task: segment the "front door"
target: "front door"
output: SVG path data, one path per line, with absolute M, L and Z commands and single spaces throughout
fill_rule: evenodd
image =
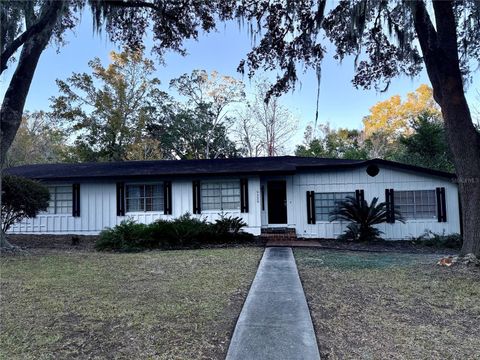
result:
M 287 224 L 287 209 L 286 186 L 286 181 L 268 181 L 268 224 Z

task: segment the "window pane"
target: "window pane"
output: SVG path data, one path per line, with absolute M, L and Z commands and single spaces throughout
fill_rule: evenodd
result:
M 394 191 L 394 198 L 395 206 L 398 206 L 401 213 L 406 219 L 423 219 L 436 218 L 436 199 L 435 190 L 417 190 L 413 191 Z
M 316 221 L 329 221 L 330 213 L 336 207 L 339 202 L 344 200 L 348 196 L 355 196 L 355 192 L 333 192 L 329 193 L 315 193 L 315 213 Z
M 162 198 L 158 197 L 152 199 L 152 211 L 163 211 L 164 209 L 164 200 L 162 196 Z
M 218 210 L 216 211 L 227 210 L 240 209 L 240 181 L 211 182 L 201 182 L 201 208 L 204 210 Z
M 135 184 L 126 186 L 126 212 L 145 211 L 164 211 L 164 203 L 163 182 L 158 184 Z
M 141 188 L 143 188 L 142 186 L 136 185 L 127 185 L 126 188 L 126 197 L 128 198 L 132 198 L 137 197 L 137 198 L 141 196 Z
M 143 211 L 143 201 L 142 201 L 138 198 L 136 199 L 126 199 L 126 211 L 129 212 L 139 211 Z
M 72 212 L 72 185 L 60 185 L 58 186 L 49 186 L 48 188 L 50 195 L 49 206 L 48 204 L 47 213 L 52 214 L 67 214 Z

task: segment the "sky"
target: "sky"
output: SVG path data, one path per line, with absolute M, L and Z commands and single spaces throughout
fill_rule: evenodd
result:
M 323 62 L 319 106 L 319 123 L 329 122 L 333 128 L 345 127 L 360 129 L 362 125 L 362 118 L 369 114 L 369 108 L 378 102 L 398 94 L 403 96 L 419 87 L 423 83 L 430 84 L 425 71 L 413 79 L 406 77 L 394 78 L 387 92 L 379 92 L 375 90 L 355 89 L 351 82 L 354 72 L 353 59 L 347 58 L 340 65 L 329 52 Z M 32 111 L 49 109 L 51 97 L 58 94 L 55 79 L 65 79 L 75 72 L 89 72 L 88 61 L 98 56 L 104 65 L 108 64 L 110 51 L 119 49 L 107 39 L 105 34 L 99 35 L 93 31 L 91 16 L 85 10 L 80 25 L 66 35 L 67 44 L 59 49 L 50 45 L 41 56 L 24 109 Z M 253 92 L 253 83 L 246 77 L 242 77 L 236 70 L 241 59 L 245 58 L 252 45 L 252 41 L 246 30 L 239 27 L 237 23 L 233 21 L 221 26 L 213 33 L 200 35 L 198 41 L 191 40 L 184 43 L 189 55 L 184 57 L 176 53 L 170 52 L 165 55 L 165 65 L 157 64 L 157 76 L 162 82 L 163 89 L 168 91 L 168 84 L 171 79 L 196 69 L 203 69 L 209 72 L 215 70 L 222 74 L 241 79 L 246 83 L 247 94 Z M 314 71 L 310 70 L 299 76 L 300 81 L 293 92 L 285 93 L 279 101 L 292 112 L 298 119 L 299 128 L 293 142 L 301 143 L 306 124 L 314 122 L 316 107 L 317 79 Z M 476 76 L 475 80 L 467 89 L 467 100 L 471 106 L 477 103 L 476 90 L 480 90 L 480 76 Z M 0 95 L 3 96 L 15 67 L 13 63 L 8 70 L 3 73 L 0 85 Z M 148 51 L 151 42 L 147 39 L 147 56 L 154 58 Z M 259 71 L 258 76 L 266 76 Z M 268 74 L 272 79 L 275 74 Z

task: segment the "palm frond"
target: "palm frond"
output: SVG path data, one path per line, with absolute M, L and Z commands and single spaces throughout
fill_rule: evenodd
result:
M 378 202 L 378 198 L 374 197 L 369 205 L 366 200 L 360 200 L 352 196 L 347 196 L 344 201 L 339 201 L 334 209 L 330 212 L 329 221 L 346 221 L 350 222 L 345 233 L 340 237 L 343 239 L 348 239 L 356 241 L 364 241 L 381 239 L 380 235 L 382 232 L 373 226 L 387 222 L 389 209 L 386 202 Z M 394 208 L 395 219 L 401 222 L 405 222 L 398 208 Z

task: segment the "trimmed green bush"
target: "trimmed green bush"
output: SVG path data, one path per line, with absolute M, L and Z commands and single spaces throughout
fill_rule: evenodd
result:
M 95 248 L 99 250 L 132 251 L 139 251 L 145 249 L 151 249 L 157 247 L 157 242 L 151 237 L 148 225 L 136 223 L 132 220 L 128 219 L 123 221 L 118 225 L 112 228 L 107 228 L 100 233 L 99 238 L 95 244 Z
M 175 237 L 175 233 L 173 228 L 174 226 L 172 221 L 162 220 L 158 220 L 149 225 L 148 224 L 149 233 L 150 237 L 155 240 L 160 248 L 165 248 L 174 247 L 176 242 Z
M 97 250 L 130 251 L 136 251 L 159 248 L 162 249 L 185 248 L 193 248 L 205 245 L 219 243 L 244 242 L 252 241 L 254 236 L 250 234 L 240 231 L 246 224 L 241 218 L 235 217 L 227 217 L 223 216 L 214 223 L 210 223 L 203 219 L 192 217 L 188 212 L 180 217 L 172 221 L 162 220 L 158 220 L 148 225 L 135 223 L 133 220 L 126 220 L 113 228 L 109 228 L 101 232 L 95 246 Z
M 187 213 L 172 221 L 158 220 L 150 225 L 149 228 L 152 238 L 156 239 L 161 247 L 165 248 L 174 247 L 188 247 L 195 246 L 203 242 L 209 242 L 208 239 L 212 233 L 211 224 L 207 223 L 204 219 L 193 218 L 189 213 Z

